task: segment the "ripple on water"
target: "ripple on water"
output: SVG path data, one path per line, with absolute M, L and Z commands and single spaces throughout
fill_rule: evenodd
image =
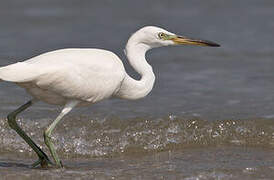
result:
M 208 121 L 200 119 L 187 119 L 172 115 L 170 116 L 156 119 L 150 118 L 121 119 L 117 118 L 102 119 L 90 119 L 87 117 L 72 117 L 68 118 L 59 125 L 54 132 L 53 136 L 58 152 L 64 156 L 69 157 L 73 157 L 86 156 L 91 157 L 114 156 L 121 154 L 129 154 L 152 152 L 166 151 L 183 148 L 200 147 L 207 147 L 219 145 L 257 146 L 269 148 L 274 148 L 274 121 L 270 119 L 237 120 Z M 0 152 L 19 152 L 23 154 L 29 155 L 33 153 L 26 143 L 12 130 L 8 126 L 6 120 L 0 120 L 0 145 L 1 143 Z M 19 119 L 18 122 L 36 142 L 46 149 L 43 140 L 43 130 L 50 121 L 45 119 L 36 122 L 29 119 Z

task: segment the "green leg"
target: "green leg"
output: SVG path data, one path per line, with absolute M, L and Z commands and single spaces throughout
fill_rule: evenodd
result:
M 45 167 L 49 165 L 50 164 L 52 164 L 47 156 L 32 140 L 18 125 L 16 121 L 16 116 L 23 111 L 32 105 L 33 103 L 32 101 L 28 101 L 28 102 L 17 109 L 9 114 L 7 117 L 9 126 L 17 132 L 25 141 L 36 153 L 38 155 L 39 159 L 36 163 L 33 164 L 33 166 L 37 166 L 39 164 L 43 167 Z
M 55 161 L 57 166 L 59 167 L 63 167 L 63 166 L 57 154 L 53 142 L 52 144 L 51 136 L 52 132 L 60 120 L 76 106 L 79 102 L 77 101 L 70 101 L 70 102 L 66 104 L 62 111 L 49 127 L 45 130 L 44 135 L 44 139 L 45 143 L 49 149 L 52 156 Z

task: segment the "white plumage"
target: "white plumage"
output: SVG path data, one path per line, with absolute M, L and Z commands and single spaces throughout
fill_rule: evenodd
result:
M 145 54 L 149 49 L 162 46 L 181 44 L 189 44 L 207 46 L 220 46 L 212 42 L 190 39 L 169 32 L 161 28 L 151 26 L 147 26 L 139 30 L 130 37 L 125 50 L 128 59 L 131 65 L 141 76 L 141 80 L 136 80 L 132 78 L 127 74 L 121 61 L 115 54 L 109 51 L 100 49 L 65 49 L 48 52 L 25 61 L 13 64 L 0 68 L 0 80 L 12 82 L 26 89 L 26 90 L 35 98 L 8 115 L 8 120 L 9 124 L 32 148 L 37 153 L 39 160 L 35 165 L 47 166 L 51 162 L 47 156 L 21 129 L 16 123 L 15 119 L 16 115 L 26 109 L 35 101 L 40 100 L 50 104 L 64 105 L 64 109 L 44 133 L 45 142 L 49 149 L 58 167 L 62 166 L 50 138 L 52 131 L 63 116 L 76 106 L 80 106 L 92 104 L 107 98 L 115 97 L 134 100 L 145 96 L 152 90 L 155 78 L 152 68 L 147 62 L 145 58 Z
M 96 102 L 109 97 L 116 93 L 120 86 L 125 75 L 125 71 L 122 62 L 116 55 L 109 51 L 97 49 L 63 49 L 46 53 L 23 62 L 21 62 L 0 68 L 0 77 L 2 80 L 14 82 L 23 87 L 34 97 L 39 100 L 52 104 L 64 105 L 67 102 L 72 99 L 78 100 L 86 104 Z

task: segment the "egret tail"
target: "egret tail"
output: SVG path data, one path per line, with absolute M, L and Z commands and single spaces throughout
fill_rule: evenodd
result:
M 4 66 L 0 68 L 0 79 L 5 81 L 14 82 L 27 82 L 32 80 L 39 75 L 40 70 L 39 69 L 33 70 L 32 65 L 28 63 L 23 62 L 19 62 L 19 63 L 12 64 L 7 66 Z

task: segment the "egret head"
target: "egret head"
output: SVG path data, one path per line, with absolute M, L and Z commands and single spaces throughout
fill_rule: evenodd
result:
M 188 38 L 183 36 L 177 35 L 161 28 L 153 26 L 147 26 L 142 28 L 132 35 L 130 39 L 129 38 L 129 42 L 131 42 L 134 44 L 141 43 L 146 45 L 152 48 L 164 46 L 173 45 L 191 45 L 204 46 L 219 47 L 220 45 L 211 41 L 203 40 Z

